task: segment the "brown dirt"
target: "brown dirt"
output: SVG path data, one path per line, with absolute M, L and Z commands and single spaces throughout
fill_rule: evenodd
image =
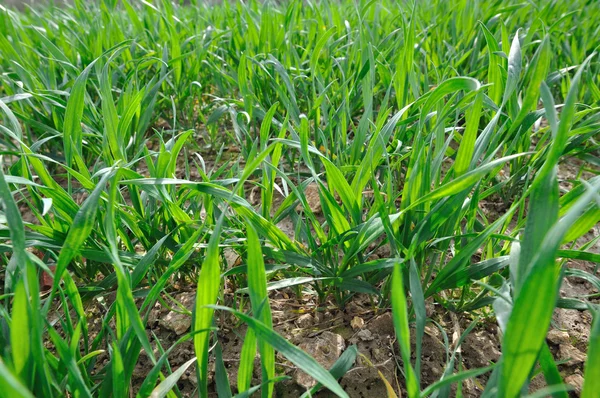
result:
M 310 295 L 298 300 L 292 291 L 272 292 L 270 301 L 276 331 L 293 343 L 306 350 L 326 367 L 331 366 L 342 351 L 341 347 L 356 345 L 360 354 L 354 367 L 340 381 L 341 386 L 353 397 L 386 396 L 386 388 L 382 377 L 386 379 L 398 394 L 405 393 L 400 369 L 401 363 L 390 310 L 378 311 L 372 307 L 367 297 L 359 295 L 342 312 L 330 304 L 317 306 Z M 495 326 L 487 323 L 482 323 L 465 340 L 458 355 L 455 368 L 468 369 L 485 366 L 498 360 L 500 353 L 500 344 Z M 183 334 L 189 331 L 192 317 L 175 312 L 158 303 L 152 311 L 148 327 L 164 347 L 169 347 Z M 432 324 L 428 324 L 423 342 L 422 363 L 422 386 L 427 385 L 439 379 L 445 370 L 447 355 L 441 331 Z M 223 348 L 223 357 L 228 373 L 232 391 L 236 391 L 237 373 L 245 326 L 236 324 L 227 314 L 220 314 L 218 336 Z M 297 397 L 312 385 L 279 353 L 277 359 L 277 370 L 291 378 L 276 385 L 277 397 Z M 470 321 L 467 317 L 453 320 L 449 313 L 439 317 L 433 314 L 437 321 L 448 330 L 454 330 L 455 336 L 449 336 L 452 344 Z M 177 347 L 169 357 L 170 363 L 173 370 L 194 356 L 192 342 L 186 342 Z M 193 396 L 197 383 L 194 369 L 190 368 L 178 383 L 178 387 L 184 396 Z M 148 358 L 142 355 L 134 373 L 134 390 L 140 386 L 151 365 Z M 480 396 L 486 377 L 482 376 L 481 380 L 464 382 L 463 395 L 470 397 Z M 191 310 L 195 295 L 193 291 L 173 294 L 174 298 Z M 331 397 L 330 393 L 322 390 L 317 397 Z M 215 364 L 211 363 L 211 381 Z M 260 370 L 257 362 L 255 373 Z M 257 373 L 255 382 L 261 376 Z

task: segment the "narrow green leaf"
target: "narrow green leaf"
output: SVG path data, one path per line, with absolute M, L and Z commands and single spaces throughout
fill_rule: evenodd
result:
M 416 318 L 416 328 L 415 332 L 416 336 L 415 353 L 416 357 L 415 364 L 415 372 L 418 385 L 420 385 L 421 353 L 422 355 L 422 342 L 424 334 L 426 321 L 427 317 L 426 312 L 425 300 L 421 282 L 421 278 L 413 257 L 410 261 L 409 278 L 409 283 L 412 301 L 413 310 Z
M 256 231 L 248 222 L 247 233 L 248 260 L 247 263 L 248 281 L 249 293 L 254 317 L 259 320 L 268 327 L 272 328 L 271 310 L 268 302 L 267 285 L 267 280 L 261 246 Z M 263 380 L 269 380 L 275 378 L 275 354 L 273 348 L 266 342 L 259 339 L 258 346 L 261 359 L 263 374 Z M 275 387 L 270 383 L 267 387 L 262 389 L 262 397 L 271 397 Z
M 476 95 L 474 103 L 467 112 L 466 117 L 466 128 L 459 146 L 457 156 L 454 165 L 455 172 L 457 177 L 465 173 L 469 168 L 474 154 L 478 128 L 479 125 L 484 94 L 480 91 Z
M 487 367 L 469 370 L 463 371 L 444 378 L 432 384 L 423 390 L 420 396 L 424 398 L 445 386 L 467 379 L 471 379 L 488 372 L 493 369 L 494 369 L 496 365 L 492 365 Z
M 82 151 L 82 130 L 81 123 L 83 114 L 87 80 L 89 75 L 98 59 L 96 59 L 87 66 L 75 81 L 70 93 L 67 105 L 63 128 L 63 138 L 66 163 L 67 167 L 72 167 L 73 161 L 74 153 L 81 155 Z
M 180 379 L 188 368 L 196 361 L 196 358 L 193 358 L 183 364 L 174 372 L 162 381 L 152 392 L 149 398 L 163 398 L 170 392 Z
M 221 344 L 217 342 L 214 349 L 215 351 L 215 381 L 217 393 L 219 397 L 227 398 L 231 398 L 232 396 L 229 380 L 226 368 L 223 360 Z
M 513 159 L 527 155 L 524 153 L 504 157 L 480 166 L 473 170 L 468 172 L 446 184 L 445 184 L 419 199 L 415 202 L 411 203 L 410 207 L 406 209 L 413 208 L 423 203 L 455 194 L 471 187 L 480 180 L 482 176 L 488 173 L 495 168 Z
M 600 378 L 596 375 L 600 375 L 600 313 L 596 307 L 593 312 L 593 316 L 594 318 L 589 337 L 587 359 L 584 370 L 584 384 L 581 397 L 584 398 L 594 398 L 600 389 Z
M 519 261 L 516 270 L 515 278 L 512 282 L 517 294 L 530 270 L 528 267 L 532 265 L 532 261 L 535 255 L 542 249 L 542 242 L 548 231 L 558 219 L 559 205 L 559 193 L 556 169 L 551 173 L 544 177 L 545 181 L 532 190 L 529 202 L 529 210 L 521 244 Z
M 530 188 L 531 191 L 539 184 L 545 181 L 543 177 L 550 173 L 554 167 L 558 164 L 559 159 L 563 152 L 568 138 L 575 114 L 575 107 L 579 91 L 579 84 L 583 72 L 596 54 L 593 53 L 581 64 L 571 82 L 571 86 L 567 95 L 563 109 L 562 109 L 560 121 L 557 128 L 557 132 L 552 143 L 545 162 L 539 171 Z
M 5 216 L 7 220 L 10 234 L 12 250 L 13 254 L 6 268 L 5 275 L 5 285 L 4 289 L 5 293 L 13 292 L 13 281 L 18 278 L 17 273 L 24 277 L 28 258 L 25 248 L 25 235 L 23 221 L 19 210 L 12 196 L 4 174 L 2 170 L 2 159 L 0 156 L 0 198 L 4 202 Z
M 409 398 L 419 397 L 420 389 L 411 362 L 410 334 L 407 304 L 401 267 L 398 263 L 393 270 L 391 297 L 393 321 L 400 348 L 402 358 L 404 365 L 404 373 L 406 380 L 406 386 Z
M 508 57 L 508 64 L 507 77 L 505 89 L 502 102 L 506 103 L 517 87 L 520 77 L 522 66 L 522 61 L 521 48 L 519 38 L 519 31 L 517 31 L 514 36 L 510 49 Z
M 198 278 L 194 320 L 193 331 L 207 329 L 212 325 L 214 309 L 208 306 L 216 304 L 221 282 L 221 271 L 219 261 L 219 249 L 220 233 L 224 219 L 224 213 L 223 213 L 214 229 L 210 239 L 205 258 Z M 199 333 L 194 336 L 194 347 L 198 362 L 197 368 L 197 373 L 200 378 L 199 383 L 199 391 L 200 395 L 207 395 L 208 381 L 207 382 L 208 368 L 209 333 Z
M 11 348 L 13 361 L 14 371 L 24 379 L 27 375 L 23 374 L 29 361 L 31 349 L 30 348 L 30 315 L 29 302 L 25 286 L 24 279 L 20 279 L 15 290 L 11 316 L 12 317 L 10 327 Z
M 358 350 L 356 345 L 352 345 L 345 350 L 336 361 L 332 366 L 329 371 L 332 376 L 337 379 L 341 378 L 351 369 L 355 362 L 358 354 Z M 317 383 L 316 385 L 302 395 L 301 398 L 306 398 L 318 392 L 322 387 L 321 383 Z
M 93 229 L 95 222 L 100 196 L 103 191 L 107 181 L 112 177 L 112 172 L 106 172 L 96 187 L 82 205 L 80 209 L 77 213 L 70 228 L 59 255 L 55 272 L 52 291 L 44 307 L 44 312 L 47 312 L 53 297 L 58 288 L 62 276 L 72 259 L 76 256 Z
M 266 342 L 283 355 L 291 362 L 331 391 L 342 398 L 347 398 L 348 396 L 330 373 L 326 370 L 313 358 L 278 334 L 271 328 L 259 321 L 245 314 L 227 307 L 212 305 L 213 309 L 228 311 L 234 314 L 254 330 L 258 339 Z
M 556 363 L 547 343 L 544 344 L 540 353 L 540 365 L 544 374 L 546 381 L 548 386 L 562 386 L 564 383 L 561 376 Z M 566 391 L 558 391 L 552 395 L 555 398 L 568 398 L 568 395 Z
M 517 396 L 528 377 L 542 347 L 557 299 L 561 278 L 560 270 L 556 265 L 557 252 L 566 233 L 600 189 L 600 181 L 582 195 L 563 218 L 553 225 L 546 235 L 541 246 L 541 250 L 536 254 L 528 267 L 529 273 L 523 282 L 521 290 L 516 299 L 506 328 L 502 349 L 503 355 L 500 385 L 500 395 L 510 397 Z M 535 328 L 529 327 L 536 324 Z
M 121 353 L 116 343 L 113 343 L 111 353 L 111 371 L 112 375 L 113 395 L 115 397 L 124 394 L 128 389 L 126 384 L 125 375 L 125 371 L 122 358 Z
M 25 398 L 34 398 L 34 396 L 20 381 L 17 376 L 15 376 L 5 364 L 2 358 L 0 356 L 0 389 L 6 397 Z
M 237 381 L 238 391 L 242 392 L 246 391 L 250 388 L 253 376 L 254 365 L 257 349 L 256 339 L 254 331 L 252 328 L 248 328 L 245 335 L 240 357 L 240 365 L 238 370 Z

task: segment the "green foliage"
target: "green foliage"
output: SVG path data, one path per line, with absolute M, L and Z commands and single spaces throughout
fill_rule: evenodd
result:
M 276 351 L 319 382 L 306 396 L 325 388 L 345 397 L 338 380 L 349 371 L 360 353 L 350 346 L 329 371 L 274 330 L 269 299 L 272 290 L 286 288 L 315 296 L 319 305 L 333 303 L 342 309 L 358 294 L 367 294 L 379 311 L 392 308 L 403 387 L 410 397 L 450 395 L 451 385 L 486 374 L 485 396 L 522 396 L 539 367 L 554 397 L 567 394 L 556 362 L 544 341 L 555 307 L 594 312 L 583 395 L 594 396 L 599 323 L 591 300 L 599 294 L 598 268 L 586 271 L 571 267 L 571 260 L 600 262 L 586 233 L 600 222 L 599 175 L 600 88 L 597 44 L 600 2 L 441 1 L 415 2 L 348 0 L 222 3 L 159 1 L 106 0 L 12 11 L 0 5 L 0 271 L 4 281 L 0 296 L 0 390 L 12 396 L 181 396 L 176 382 L 195 363 L 200 397 L 209 395 L 209 361 L 215 361 L 215 390 L 222 396 L 273 396 L 279 379 Z M 462 369 L 458 363 L 460 345 L 476 323 L 450 345 L 443 375 L 429 386 L 422 383 L 421 370 L 427 299 L 443 310 L 489 317 L 493 312 L 503 333 L 501 361 L 481 369 Z M 173 345 L 165 348 L 147 332 L 150 310 L 181 284 L 197 286 L 192 328 Z M 229 383 L 219 340 L 227 321 L 246 324 L 236 392 Z M 558 297 L 563 276 L 584 279 L 594 290 L 588 296 Z M 170 357 L 176 345 L 192 340 L 196 356 L 173 372 Z M 86 308 L 95 301 L 106 305 L 99 332 L 91 335 Z M 134 370 L 143 350 L 152 364 L 142 384 L 133 388 Z M 43 274 L 54 276 L 50 291 L 41 293 L 39 281 Z M 224 249 L 236 252 L 242 263 L 231 265 L 225 262 Z M 255 354 L 260 353 L 261 382 L 253 381 Z

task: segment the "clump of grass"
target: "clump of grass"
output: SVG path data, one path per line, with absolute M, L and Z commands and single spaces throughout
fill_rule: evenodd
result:
M 275 350 L 319 382 L 309 395 L 324 387 L 340 396 L 347 396 L 337 381 L 350 369 L 359 352 L 349 348 L 329 371 L 274 330 L 268 299 L 270 290 L 309 285 L 319 300 L 344 307 L 358 294 L 370 295 L 374 307 L 392 308 L 408 397 L 449 396 L 451 385 L 486 373 L 485 396 L 515 397 L 524 394 L 538 364 L 549 388 L 542 392 L 563 397 L 568 389 L 544 339 L 555 307 L 591 311 L 594 315 L 582 396 L 591 397 L 597 390 L 593 376 L 599 373 L 597 290 L 586 297 L 557 297 L 565 274 L 599 285 L 598 273 L 569 269 L 569 258 L 600 263 L 600 255 L 589 250 L 599 238 L 576 245 L 600 220 L 598 137 L 600 96 L 596 34 L 600 8 L 595 2 L 443 2 L 344 1 L 218 4 L 103 0 L 14 11 L 0 5 L 0 143 L 3 160 L 0 169 L 0 264 L 4 285 L 0 294 L 0 388 L 9 396 L 178 396 L 177 380 L 195 362 L 200 396 L 209 395 L 209 357 L 215 361 L 215 389 L 220 396 L 233 396 L 221 354 L 215 311 L 229 312 L 248 326 L 241 354 L 237 391 L 242 397 L 258 391 L 270 398 L 278 381 Z M 486 368 L 457 370 L 457 347 L 450 347 L 443 377 L 429 386 L 421 382 L 422 342 L 427 319 L 425 300 L 433 300 L 448 311 L 473 313 L 491 307 L 502 332 L 502 359 Z M 176 344 L 154 353 L 155 339 L 146 333 L 151 307 L 178 282 L 198 285 L 193 326 Z M 112 295 L 98 335 L 90 335 L 86 304 Z M 168 357 L 178 344 L 193 339 L 196 357 L 173 372 Z M 153 364 L 140 387 L 131 383 L 142 349 Z M 224 246 L 241 254 L 242 262 L 230 268 L 222 257 Z M 256 352 L 261 358 L 261 383 L 251 385 Z M 39 277 L 45 273 L 54 277 L 49 292 L 40 292 Z M 240 288 L 226 300 L 223 279 Z M 563 172 L 575 158 L 580 166 L 573 176 Z M 488 212 L 486 203 L 496 203 L 502 212 Z M 375 248 L 385 248 L 385 257 L 374 257 Z M 281 229 L 282 220 L 290 223 L 293 231 Z M 250 190 L 261 200 L 250 204 Z M 569 178 L 569 190 L 558 183 Z

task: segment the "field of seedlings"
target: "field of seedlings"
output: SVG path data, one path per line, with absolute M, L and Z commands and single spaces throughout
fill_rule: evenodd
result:
M 76 0 L 16 8 L 0 5 L 0 398 L 59 397 L 501 397 L 600 398 L 600 2 L 584 0 L 263 0 Z

